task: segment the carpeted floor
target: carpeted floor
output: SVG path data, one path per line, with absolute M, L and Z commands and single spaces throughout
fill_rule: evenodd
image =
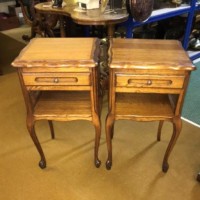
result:
M 200 62 L 195 63 L 196 68 L 198 69 L 192 72 L 189 84 L 186 95 L 185 100 L 183 107 L 182 116 L 186 119 L 200 127 L 200 94 L 199 90 L 200 86 Z
M 105 167 L 105 163 L 107 155 L 107 151 L 105 138 L 104 123 L 107 111 L 107 106 L 106 99 L 104 99 L 102 118 L 102 135 L 99 156 L 102 162 L 102 166 L 98 169 L 93 166 L 94 129 L 92 124 L 86 121 L 60 122 L 54 122 L 55 127 L 56 139 L 51 141 L 48 125 L 46 121 L 41 121 L 36 124 L 36 131 L 47 159 L 47 169 L 41 170 L 38 166 L 39 156 L 34 145 L 29 136 L 26 127 L 26 111 L 16 71 L 14 71 L 0 76 L 0 139 L 0 199 L 5 200 L 42 200 L 46 199 L 51 200 L 102 200 L 106 199 L 113 200 L 130 200 L 134 199 L 141 200 L 195 200 L 200 198 L 200 185 L 196 180 L 197 171 L 200 171 L 200 129 L 186 122 L 183 122 L 183 128 L 179 139 L 170 157 L 169 162 L 170 166 L 169 170 L 165 175 L 161 170 L 161 166 L 163 157 L 172 132 L 172 127 L 170 123 L 165 123 L 163 130 L 161 142 L 156 142 L 156 132 L 158 124 L 157 122 L 146 123 L 142 122 L 122 121 L 118 121 L 115 126 L 115 136 L 113 140 L 113 168 L 108 172 Z
M 31 32 L 31 30 L 30 26 L 25 24 L 26 25 L 23 25 L 18 28 L 6 30 L 5 31 L 1 31 L 2 34 L 3 32 L 3 34 L 8 36 L 16 41 L 26 44 L 26 42 L 22 39 L 22 35 L 26 35 L 30 36 Z

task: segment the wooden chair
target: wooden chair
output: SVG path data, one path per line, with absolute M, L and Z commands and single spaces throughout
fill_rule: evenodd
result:
M 26 41 L 28 41 L 36 36 L 36 34 L 38 34 L 42 37 L 55 37 L 54 29 L 57 24 L 58 18 L 58 16 L 56 15 L 48 15 L 46 14 L 42 16 L 35 12 L 35 10 L 34 6 L 38 3 L 42 2 L 42 0 L 18 0 L 21 7 L 25 22 L 27 24 L 31 26 L 31 36 L 25 35 L 22 36 L 22 38 Z

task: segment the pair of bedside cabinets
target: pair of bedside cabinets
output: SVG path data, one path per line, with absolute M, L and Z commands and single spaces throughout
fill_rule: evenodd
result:
M 100 122 L 102 95 L 100 66 L 102 55 L 101 40 L 94 38 L 37 38 L 32 40 L 22 51 L 12 64 L 17 69 L 25 101 L 27 112 L 27 127 L 31 137 L 40 155 L 39 167 L 46 168 L 46 160 L 41 146 L 35 132 L 34 125 L 37 120 L 48 120 L 52 139 L 54 136 L 53 121 L 87 120 L 92 122 L 95 128 L 94 163 L 97 168 L 102 164 L 98 157 L 98 153 L 101 134 L 101 120 Z M 106 168 L 111 170 L 112 162 L 112 140 L 114 133 L 114 121 L 119 120 L 152 121 L 159 121 L 159 125 L 157 133 L 157 140 L 160 140 L 162 125 L 165 120 L 172 122 L 173 126 L 173 133 L 164 156 L 162 167 L 163 172 L 167 172 L 169 166 L 168 159 L 171 152 L 181 131 L 181 110 L 191 71 L 195 69 L 189 58 L 179 42 L 174 40 L 155 40 L 133 39 L 110 39 L 108 53 L 108 78 L 108 112 L 106 120 L 106 135 L 108 154 L 108 158 L 106 162 Z

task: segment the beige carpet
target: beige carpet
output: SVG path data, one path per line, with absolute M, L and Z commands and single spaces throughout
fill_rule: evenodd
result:
M 0 144 L 1 148 L 0 155 L 0 199 L 5 200 L 30 200 L 43 199 L 54 200 L 59 199 L 67 200 L 109 199 L 118 200 L 127 199 L 178 200 L 198 199 L 200 195 L 200 184 L 195 180 L 197 173 L 200 169 L 200 129 L 183 122 L 183 129 L 177 144 L 170 158 L 170 168 L 167 174 L 162 173 L 161 168 L 162 159 L 171 133 L 171 124 L 166 123 L 164 127 L 162 141 L 156 143 L 156 135 L 157 123 L 137 123 L 129 121 L 120 121 L 116 123 L 115 131 L 116 133 L 113 142 L 113 167 L 111 171 L 107 171 L 104 164 L 106 160 L 106 150 L 104 126 L 105 115 L 107 106 L 105 100 L 103 109 L 102 122 L 102 136 L 100 150 L 100 157 L 102 161 L 102 165 L 98 170 L 94 167 L 93 162 L 94 130 L 92 125 L 88 121 L 58 122 L 55 123 L 56 140 L 51 140 L 47 122 L 43 121 L 36 124 L 36 129 L 47 159 L 47 169 L 41 170 L 38 166 L 39 156 L 30 138 L 26 129 L 25 120 L 26 113 L 21 91 L 16 73 L 11 73 L 0 77 L 0 97 L 1 101 L 0 108 Z
M 4 34 L 18 41 L 26 44 L 26 42 L 22 39 L 22 35 L 24 34 L 30 36 L 31 32 L 31 29 L 29 25 L 23 25 L 19 27 L 20 28 L 11 29 L 3 31 L 0 31 Z
M 197 173 L 200 169 L 200 129 L 184 122 L 180 137 L 173 151 L 169 160 L 170 167 L 168 172 L 164 174 L 161 169 L 162 160 L 172 132 L 172 127 L 170 123 L 165 123 L 161 142 L 156 142 L 156 134 L 158 123 L 154 122 L 149 123 L 125 121 L 117 121 L 115 128 L 115 135 L 113 141 L 113 168 L 108 172 L 105 167 L 105 163 L 107 156 L 107 151 L 105 138 L 104 123 L 107 110 L 106 98 L 104 102 L 102 117 L 102 135 L 99 156 L 102 162 L 102 166 L 98 169 L 93 166 L 94 129 L 91 123 L 86 121 L 60 122 L 54 122 L 55 127 L 56 139 L 51 141 L 48 125 L 46 121 L 41 121 L 36 124 L 36 130 L 47 160 L 47 168 L 43 170 L 38 167 L 39 155 L 29 136 L 26 126 L 26 112 L 21 90 L 16 72 L 11 72 L 0 76 L 0 148 L 0 200 L 7 200 L 105 200 L 176 200 L 196 200 L 200 198 L 200 185 L 196 180 Z

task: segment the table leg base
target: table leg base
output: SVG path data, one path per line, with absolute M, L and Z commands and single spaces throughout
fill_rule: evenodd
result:
M 110 170 L 112 166 L 112 162 L 109 160 L 107 160 L 106 165 L 106 169 L 109 170 Z
M 167 172 L 169 168 L 169 164 L 167 163 L 163 163 L 162 168 L 162 170 L 165 174 Z
M 46 168 L 46 162 L 44 160 L 40 160 L 39 165 L 40 168 L 42 169 Z
M 95 164 L 96 168 L 99 168 L 101 164 L 101 161 L 97 159 L 96 161 L 95 159 Z
M 200 181 L 200 173 L 198 173 L 197 178 L 196 178 L 199 183 Z

